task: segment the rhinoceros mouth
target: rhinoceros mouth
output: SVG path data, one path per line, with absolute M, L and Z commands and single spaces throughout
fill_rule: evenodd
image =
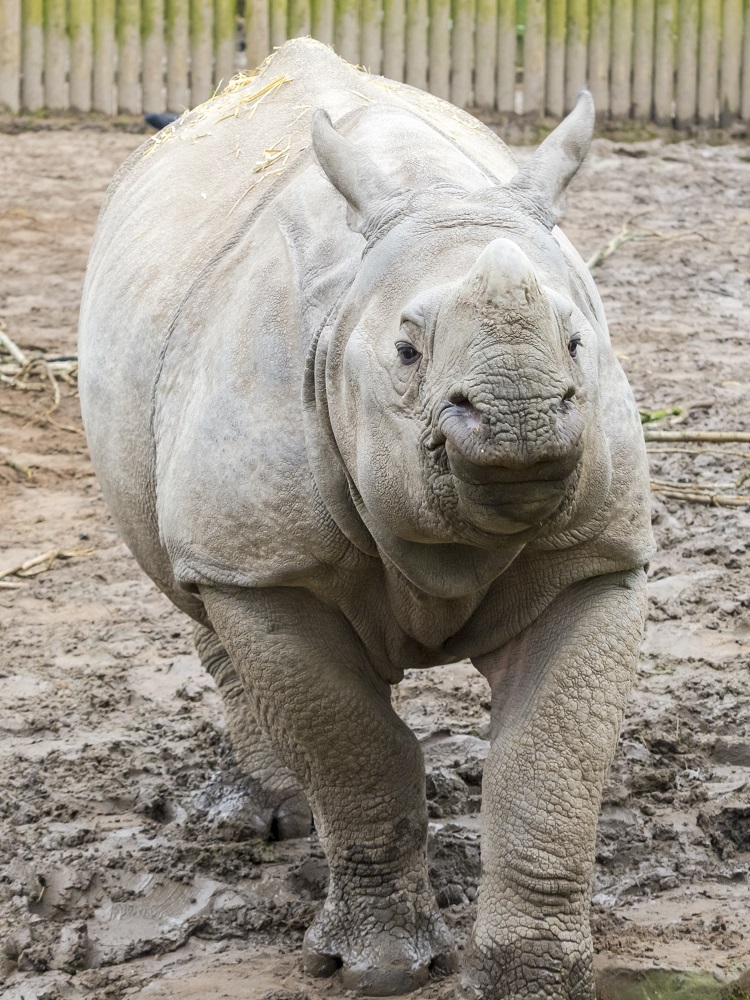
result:
M 490 533 L 511 534 L 537 527 L 549 521 L 567 501 L 571 492 L 573 476 L 568 479 L 554 482 L 533 480 L 502 483 L 474 484 L 455 479 L 456 491 L 461 509 L 467 520 L 477 527 Z

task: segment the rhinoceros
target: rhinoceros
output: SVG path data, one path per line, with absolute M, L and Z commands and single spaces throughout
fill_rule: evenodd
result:
M 118 171 L 101 213 L 87 271 L 80 323 L 80 397 L 93 462 L 115 523 L 145 573 L 195 622 L 197 649 L 224 697 L 229 729 L 261 821 L 279 837 L 310 834 L 311 813 L 330 866 L 329 895 L 303 941 L 303 968 L 369 995 L 402 994 L 457 966 L 454 946 L 427 877 L 425 775 L 420 743 L 391 707 L 390 692 L 407 670 L 470 659 L 491 688 L 491 745 L 483 777 L 482 873 L 477 916 L 456 988 L 467 998 L 592 998 L 594 989 L 589 911 L 597 816 L 643 632 L 646 565 L 652 551 L 646 458 L 635 402 L 609 341 L 602 305 L 587 268 L 557 226 L 565 190 L 590 146 L 595 113 L 588 93 L 521 168 L 495 134 L 468 115 L 425 93 L 355 69 L 318 42 L 297 39 L 281 47 L 263 66 L 150 140 Z

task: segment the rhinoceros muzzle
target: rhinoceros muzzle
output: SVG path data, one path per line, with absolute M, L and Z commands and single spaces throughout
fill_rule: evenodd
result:
M 458 494 L 470 518 L 489 528 L 497 521 L 497 530 L 503 530 L 503 524 L 538 524 L 552 516 L 570 493 L 572 480 L 583 455 L 583 417 L 569 400 L 561 400 L 542 410 L 515 416 L 504 434 L 491 434 L 488 420 L 468 401 L 445 405 L 438 424 Z M 521 432 L 524 427 L 529 428 L 526 436 Z

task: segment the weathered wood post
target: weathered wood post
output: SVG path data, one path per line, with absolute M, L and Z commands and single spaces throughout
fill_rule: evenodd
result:
M 407 84 L 426 90 L 427 82 L 427 57 L 428 49 L 427 26 L 427 0 L 406 0 L 406 57 L 405 76 Z
M 140 17 L 140 0 L 118 0 L 117 11 L 118 55 L 118 107 L 124 112 L 134 114 L 142 112 L 142 101 L 140 87 L 141 50 Z
M 311 28 L 311 7 L 310 0 L 289 0 L 288 23 L 288 38 L 310 36 Z
M 359 62 L 370 72 L 374 74 L 380 74 L 382 65 L 382 27 L 383 15 L 382 0 L 361 0 L 360 9 L 360 57 Z M 292 0 L 293 4 L 299 0 Z
M 45 67 L 44 71 L 45 85 L 45 107 L 51 110 L 60 110 L 69 107 L 69 97 L 66 79 L 69 65 L 69 50 L 67 28 L 67 7 L 66 0 L 46 0 L 45 9 Z
M 141 26 L 143 45 L 142 62 L 143 110 L 148 113 L 163 112 L 166 108 L 164 81 L 164 0 L 142 0 L 142 19 Z
M 283 44 L 288 36 L 288 17 L 287 0 L 270 0 L 270 28 L 271 48 L 277 47 Z
M 700 0 L 681 0 L 678 13 L 678 34 L 676 112 L 676 126 L 680 129 L 684 129 L 695 122 L 697 105 L 698 59 L 698 47 L 700 12 Z
M 404 79 L 405 63 L 405 0 L 384 0 L 383 50 L 383 75 L 400 82 Z
M 334 5 L 333 0 L 313 0 L 311 18 L 311 33 L 313 37 L 326 44 L 333 45 L 334 39 Z
M 545 102 L 546 36 L 546 0 L 526 0 L 526 25 L 523 46 L 523 114 L 543 115 Z
M 247 70 L 250 71 L 259 66 L 271 51 L 269 9 L 268 0 L 246 0 L 245 7 L 245 30 Z
M 719 46 L 721 27 L 721 0 L 702 0 L 699 49 L 698 98 L 698 118 L 700 123 L 715 126 L 718 94 Z
M 452 65 L 451 82 L 451 102 L 459 108 L 466 108 L 472 102 L 474 57 L 474 32 L 476 12 L 476 0 L 454 0 L 454 14 L 451 44 L 451 61 Z
M 610 69 L 610 39 L 614 43 L 612 25 L 610 0 L 591 0 L 590 15 L 589 68 L 589 83 L 598 118 L 607 118 L 609 113 L 610 98 L 609 73 Z
M 216 0 L 215 9 L 214 32 L 215 55 L 214 84 L 215 89 L 220 90 L 229 82 L 235 72 L 236 29 L 234 0 Z
M 674 85 L 674 0 L 655 0 L 654 86 L 654 119 L 658 125 L 670 125 L 672 120 L 672 108 Z
M 633 78 L 632 113 L 634 118 L 642 122 L 650 120 L 653 106 L 654 37 L 654 0 L 635 0 L 634 21 Z
M 587 54 L 589 25 L 588 16 L 588 0 L 568 0 L 567 22 L 566 59 L 565 112 L 569 112 L 575 105 L 579 92 L 585 87 L 587 80 Z
M 488 109 L 494 108 L 496 88 L 497 21 L 497 0 L 477 0 L 476 9 L 475 64 L 474 83 L 475 87 L 474 102 L 477 106 Z M 432 81 L 432 45 L 430 55 L 430 78 Z
M 190 104 L 188 83 L 189 35 L 189 0 L 167 0 L 167 21 L 166 25 L 167 45 L 167 108 L 173 112 L 182 113 Z
M 741 118 L 745 121 L 750 121 L 750 0 L 744 0 L 744 27 L 742 57 L 742 64 L 743 66 L 741 84 L 740 111 Z
M 358 5 L 357 0 L 336 0 L 335 9 L 335 45 L 337 53 L 351 63 L 357 64 L 359 59 Z
M 631 117 L 631 82 L 633 39 L 633 9 L 632 0 L 617 0 L 613 3 L 612 18 L 612 51 L 610 104 L 612 117 L 619 120 Z
M 499 0 L 497 29 L 498 33 L 497 44 L 497 93 L 496 104 L 499 111 L 505 113 L 513 113 L 515 109 L 516 55 L 517 40 L 516 29 L 516 0 Z
M 22 70 L 23 74 L 21 103 L 24 108 L 30 111 L 37 111 L 44 106 L 43 74 L 44 56 L 43 13 L 43 0 L 23 0 L 22 11 L 23 34 L 22 39 Z
M 95 110 L 108 114 L 113 114 L 115 110 L 115 100 L 114 77 L 116 55 L 115 36 L 115 0 L 97 0 L 94 13 L 94 73 L 93 102 Z
M 71 57 L 70 82 L 70 103 L 72 108 L 84 112 L 90 111 L 92 106 L 93 40 L 93 0 L 70 0 L 70 35 Z
M 720 125 L 726 129 L 738 116 L 740 108 L 740 78 L 742 62 L 742 41 L 743 21 L 742 0 L 724 0 L 721 51 L 720 104 Z M 745 30 L 750 30 L 749 24 Z
M 4 106 L 12 112 L 18 112 L 20 105 L 21 45 L 22 41 L 21 22 L 21 0 L 0 0 L 0 106 Z
M 546 113 L 556 118 L 561 118 L 564 112 L 565 72 L 565 47 L 567 16 L 567 0 L 548 0 L 547 37 Z
M 213 91 L 213 0 L 191 0 L 190 10 L 191 82 L 191 93 L 190 102 L 193 107 L 206 101 Z

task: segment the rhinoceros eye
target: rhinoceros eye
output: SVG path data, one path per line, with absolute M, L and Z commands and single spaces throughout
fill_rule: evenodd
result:
M 569 353 L 572 358 L 576 357 L 577 350 L 581 343 L 581 339 L 579 335 L 575 333 L 571 338 L 568 343 L 568 347 Z
M 397 352 L 401 361 L 405 365 L 412 365 L 419 361 L 421 354 L 411 343 L 403 341 L 405 342 L 399 342 L 396 346 Z

